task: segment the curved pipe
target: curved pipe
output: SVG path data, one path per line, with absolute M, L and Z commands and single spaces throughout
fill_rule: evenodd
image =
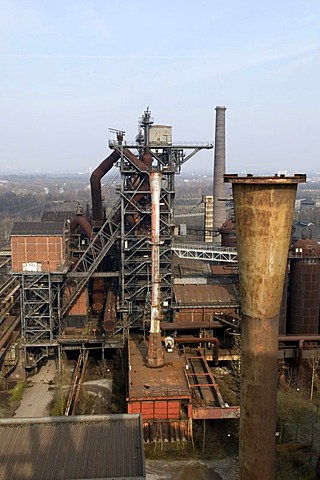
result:
M 282 335 L 284 336 L 279 336 L 279 342 L 291 341 L 292 342 L 298 342 L 298 363 L 301 364 L 302 360 L 302 356 L 304 344 L 304 342 L 309 341 L 316 341 L 320 342 L 320 335 L 302 335 L 304 336 L 298 335 Z
M 320 341 L 320 334 L 316 335 L 305 335 L 301 334 L 303 335 L 280 335 L 279 338 L 279 342 L 291 341 L 293 342 L 308 341 Z
M 92 227 L 88 220 L 84 217 L 80 215 L 75 215 L 77 216 L 72 217 L 70 221 L 70 234 L 74 234 L 77 227 L 78 226 L 80 226 L 82 230 L 89 239 L 91 237 Z
M 179 344 L 180 343 L 201 343 L 199 344 L 208 343 L 214 343 L 215 347 L 214 352 L 214 361 L 215 365 L 218 365 L 219 355 L 219 342 L 218 338 L 214 337 L 197 337 L 199 338 L 191 337 L 174 337 L 174 339 L 175 343 Z
M 96 221 L 102 221 L 103 219 L 102 199 L 101 192 L 101 179 L 111 168 L 116 161 L 120 158 L 120 154 L 118 150 L 114 150 L 93 172 L 90 179 L 92 202 L 93 219 Z

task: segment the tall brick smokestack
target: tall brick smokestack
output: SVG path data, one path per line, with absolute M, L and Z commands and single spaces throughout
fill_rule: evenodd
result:
M 225 116 L 226 106 L 218 106 L 215 108 L 216 112 L 215 137 L 214 160 L 214 169 L 213 192 L 214 201 L 213 210 L 213 227 L 214 231 L 218 231 L 226 220 L 226 210 L 225 203 L 218 199 L 224 199 L 226 195 L 226 190 L 223 177 L 225 173 L 226 154 L 225 139 Z M 213 242 L 221 244 L 221 235 L 213 237 Z

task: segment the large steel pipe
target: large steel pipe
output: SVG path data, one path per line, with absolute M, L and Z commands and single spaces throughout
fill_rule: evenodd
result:
M 90 223 L 84 216 L 80 215 L 76 215 L 70 219 L 70 233 L 73 234 L 75 233 L 77 227 L 80 226 L 82 230 L 86 235 L 89 239 L 90 237 L 91 239 L 92 227 Z
M 213 211 L 213 229 L 218 232 L 226 220 L 226 214 L 225 203 L 221 200 L 225 198 L 225 187 L 223 178 L 225 171 L 225 115 L 226 107 L 222 106 L 218 106 L 215 108 L 216 112 L 215 139 L 214 160 L 214 173 L 213 194 L 214 198 Z M 221 243 L 221 236 L 220 234 L 213 239 L 215 243 Z
M 279 315 L 285 275 L 297 184 L 306 180 L 304 174 L 291 177 L 278 176 L 272 177 L 243 177 L 225 175 L 225 181 L 232 182 L 236 226 L 241 304 L 242 311 L 241 392 L 240 441 L 239 447 L 240 467 L 240 479 L 245 480 L 273 480 L 275 476 L 276 391 L 277 385 L 277 370 Z
M 101 178 L 111 169 L 113 165 L 120 157 L 119 151 L 115 150 L 104 160 L 100 164 L 93 172 L 90 179 L 91 188 L 92 204 L 92 208 L 93 220 L 102 222 L 103 218 L 102 198 L 101 191 Z
M 160 204 L 161 182 L 162 176 L 161 172 L 155 171 L 149 174 L 150 181 L 151 203 L 151 289 L 151 317 L 148 350 L 147 360 L 146 364 L 150 367 L 158 367 L 163 365 L 164 361 L 164 357 L 161 339 L 160 324 L 161 313 L 160 304 L 160 253 L 159 249 L 160 243 Z

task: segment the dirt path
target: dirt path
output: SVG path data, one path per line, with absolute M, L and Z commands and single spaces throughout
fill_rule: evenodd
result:
M 45 366 L 41 367 L 39 372 L 28 379 L 26 388 L 21 399 L 20 405 L 13 416 L 22 418 L 31 417 L 45 417 L 50 415 L 49 406 L 54 394 L 54 390 L 51 385 L 54 381 L 55 373 L 55 360 L 48 360 Z

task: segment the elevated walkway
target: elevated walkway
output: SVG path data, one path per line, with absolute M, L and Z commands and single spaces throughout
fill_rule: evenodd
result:
M 172 245 L 172 249 L 176 255 L 180 258 L 196 259 L 200 259 L 215 262 L 237 263 L 237 249 L 230 247 L 222 247 L 211 245 L 205 243 L 201 244 L 181 244 L 175 243 Z

